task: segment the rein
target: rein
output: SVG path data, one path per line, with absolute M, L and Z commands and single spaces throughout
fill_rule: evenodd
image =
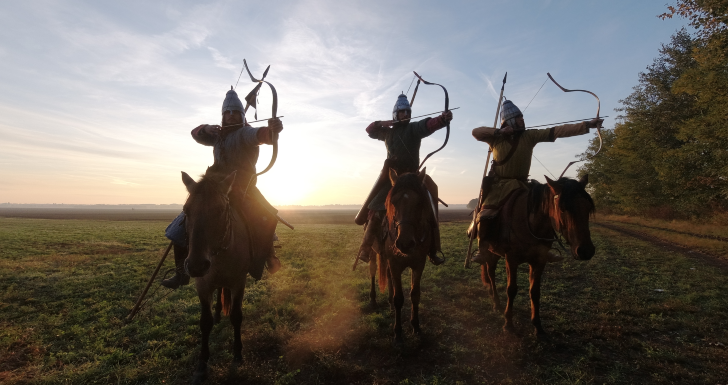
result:
M 568 251 L 565 247 L 562 242 L 561 226 L 557 226 L 557 225 L 553 217 L 552 217 L 549 212 L 548 216 L 552 226 L 553 238 L 543 238 L 535 235 L 532 229 L 531 225 L 531 221 L 527 219 L 527 227 L 531 236 L 535 239 L 542 241 L 554 242 L 555 240 L 564 251 Z M 556 201 L 559 197 L 559 195 L 555 195 L 553 198 L 553 202 L 552 204 L 556 205 Z M 553 249 L 559 250 L 553 247 L 551 248 Z

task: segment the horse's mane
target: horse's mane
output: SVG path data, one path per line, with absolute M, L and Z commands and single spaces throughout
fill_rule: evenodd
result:
M 227 175 L 222 173 L 214 166 L 208 167 L 206 171 L 197 182 L 194 191 L 195 195 L 200 195 L 208 197 L 217 195 L 221 193 L 219 189 L 219 184 Z M 189 194 L 185 204 L 189 203 L 192 194 Z
M 395 184 L 390 190 L 387 196 L 385 204 L 387 214 L 387 218 L 390 224 L 394 221 L 394 211 L 395 213 L 393 202 L 391 202 L 392 197 L 400 192 L 400 191 L 408 189 L 416 192 L 421 196 L 426 197 L 426 193 L 421 181 L 416 173 L 407 173 L 400 175 Z M 421 199 L 418 205 L 422 206 L 424 201 Z
M 584 197 L 590 204 L 589 214 L 595 214 L 595 206 L 592 198 L 585 190 L 578 181 L 566 177 L 562 177 L 555 182 L 562 186 L 559 202 L 560 210 L 569 212 L 573 212 L 575 208 L 575 202 L 577 197 Z M 544 184 L 532 179 L 529 183 L 530 190 L 528 204 L 528 212 L 543 211 L 548 211 L 554 209 L 552 196 L 548 184 Z

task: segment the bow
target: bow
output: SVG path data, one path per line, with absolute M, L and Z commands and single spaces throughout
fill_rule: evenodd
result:
M 583 92 L 588 93 L 595 97 L 598 102 L 598 106 L 596 115 L 596 119 L 600 119 L 600 101 L 597 95 L 591 91 L 578 89 L 572 90 L 567 89 L 558 84 L 549 72 L 547 75 L 552 82 L 564 92 Z M 577 161 L 573 161 L 569 163 L 561 174 L 559 178 L 563 177 L 564 174 L 569 167 L 574 164 L 580 162 L 590 159 L 596 156 L 600 151 L 602 147 L 603 142 L 600 129 L 601 127 L 601 123 L 599 123 L 596 128 L 597 128 L 597 134 L 600 140 L 600 144 L 598 150 L 593 155 Z
M 263 83 L 268 84 L 271 90 L 273 99 L 272 106 L 272 117 L 277 118 L 277 111 L 278 101 L 276 89 L 272 84 L 265 80 L 270 66 L 270 64 L 266 69 L 261 79 L 255 79 L 249 69 L 246 61 L 244 58 L 244 66 L 252 82 L 259 84 L 254 89 L 255 94 L 257 97 L 257 92 L 262 84 Z M 254 175 L 257 177 L 269 171 L 273 166 L 276 161 L 278 152 L 278 133 L 271 132 L 273 151 L 271 160 L 267 167 L 262 171 Z M 257 108 L 255 102 L 255 98 L 250 96 L 254 94 L 252 92 L 245 98 L 249 105 L 253 105 L 257 112 Z M 257 119 L 257 113 L 256 114 Z
M 420 81 L 427 85 L 435 85 L 440 86 L 443 90 L 445 94 L 445 104 L 444 111 L 449 111 L 449 98 L 448 93 L 445 87 L 440 84 L 434 83 L 429 82 L 424 80 L 420 75 L 413 71 L 414 75 L 418 78 L 418 85 L 415 90 L 413 97 L 413 102 L 416 95 L 416 92 Z M 446 128 L 447 126 L 446 136 L 445 140 L 441 147 L 434 151 L 428 154 L 420 164 L 418 170 L 422 168 L 422 166 L 429 157 L 443 149 L 446 145 L 449 139 L 450 129 L 450 122 L 448 122 Z

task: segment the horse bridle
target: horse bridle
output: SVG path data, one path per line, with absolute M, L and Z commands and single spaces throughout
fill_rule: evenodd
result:
M 225 217 L 226 221 L 225 226 L 225 230 L 222 238 L 219 243 L 219 246 L 214 249 L 212 253 L 212 257 L 216 257 L 220 252 L 227 251 L 229 247 L 229 242 L 232 237 L 232 210 L 228 195 L 221 194 L 226 205 L 225 212 Z M 189 235 L 189 230 L 185 232 Z
M 546 238 L 542 238 L 535 235 L 532 230 L 530 221 L 527 218 L 527 227 L 532 237 L 538 240 L 552 242 L 556 241 L 565 252 L 567 250 L 563 244 L 561 239 L 563 235 L 561 231 L 561 226 L 557 226 L 552 217 L 548 215 L 551 222 L 554 237 L 550 239 Z M 553 198 L 553 204 L 558 207 L 559 203 L 558 200 L 560 196 L 559 194 L 555 194 Z M 559 209 L 562 214 L 564 211 Z

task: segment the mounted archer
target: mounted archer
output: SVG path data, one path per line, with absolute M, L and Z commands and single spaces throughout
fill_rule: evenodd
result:
M 509 198 L 518 190 L 528 190 L 528 179 L 534 147 L 539 143 L 556 141 L 556 139 L 587 134 L 590 128 L 601 127 L 603 119 L 595 118 L 590 121 L 573 124 L 567 124 L 544 129 L 536 129 L 526 130 L 523 115 L 519 108 L 509 100 L 504 100 L 501 112 L 501 125 L 499 129 L 488 127 L 479 127 L 472 130 L 472 135 L 478 140 L 489 144 L 493 152 L 493 159 L 491 169 L 487 177 L 483 181 L 481 202 L 475 224 L 481 227 L 481 232 L 494 232 L 498 217 Z M 471 260 L 478 263 L 483 264 L 487 261 L 486 255 L 489 251 L 489 237 L 479 237 L 478 251 Z M 547 262 L 556 261 L 562 259 L 550 253 Z M 474 226 L 472 222 L 467 234 L 471 235 Z
M 253 267 L 249 273 L 256 279 L 260 279 L 265 265 L 271 274 L 276 272 L 281 265 L 275 254 L 273 243 L 277 221 L 277 210 L 271 206 L 256 186 L 257 176 L 255 167 L 259 154 L 259 146 L 263 144 L 274 145 L 277 141 L 277 137 L 283 128 L 282 122 L 273 113 L 273 118 L 268 120 L 268 126 L 260 127 L 252 127 L 245 122 L 244 114 L 246 110 L 232 86 L 225 98 L 222 107 L 222 125 L 201 125 L 192 130 L 191 134 L 194 140 L 204 146 L 213 146 L 214 164 L 208 168 L 206 174 L 218 174 L 226 176 L 233 172 L 237 172 L 229 196 L 231 207 L 248 222 L 253 242 Z M 163 286 L 173 289 L 188 284 L 190 279 L 184 263 L 189 254 L 187 237 L 184 224 L 185 214 L 181 213 L 167 229 L 167 237 L 174 242 L 175 276 L 161 282 Z M 252 91 L 257 92 L 258 86 Z
M 356 223 L 362 225 L 366 223 L 366 229 L 358 257 L 362 262 L 369 262 L 375 240 L 382 235 L 382 222 L 385 217 L 387 196 L 392 186 L 389 176 L 390 168 L 398 174 L 411 173 L 418 173 L 420 165 L 419 151 L 422 139 L 442 128 L 447 127 L 453 116 L 451 111 L 446 108 L 440 116 L 433 118 L 428 118 L 415 122 L 411 122 L 412 111 L 411 106 L 405 94 L 400 94 L 392 110 L 392 121 L 376 121 L 367 126 L 366 131 L 370 138 L 384 141 L 387 151 L 387 157 L 380 175 L 355 220 Z M 436 219 L 438 208 L 438 187 L 430 177 L 426 176 L 423 182 L 431 196 L 430 206 Z M 439 228 L 434 225 L 434 241 L 428 255 L 431 262 L 436 265 L 442 264 L 445 260 L 437 255 L 440 250 Z M 413 95 L 413 102 L 416 95 L 417 87 Z

